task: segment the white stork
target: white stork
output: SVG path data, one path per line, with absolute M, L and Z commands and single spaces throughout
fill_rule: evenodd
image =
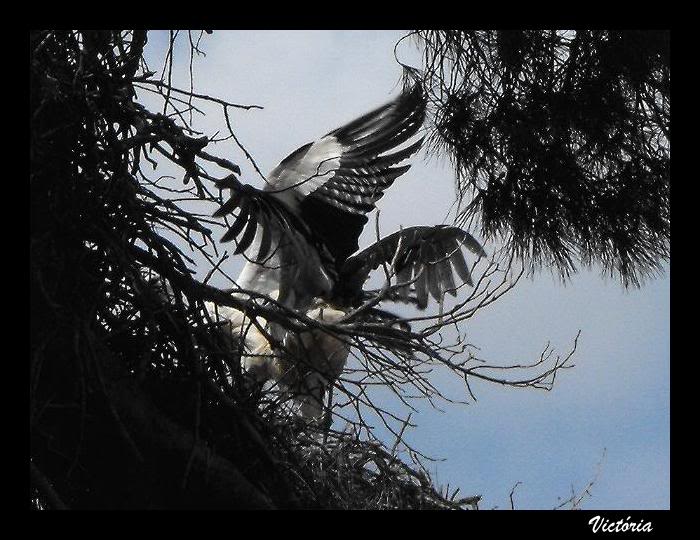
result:
M 269 175 L 267 185 L 261 190 L 242 184 L 232 175 L 218 182 L 219 187 L 231 189 L 231 198 L 213 214 L 219 217 L 236 212 L 236 217 L 221 241 L 237 240 L 236 253 L 246 252 L 248 260 L 237 281 L 241 289 L 267 295 L 285 306 L 314 319 L 335 323 L 367 298 L 362 288 L 371 270 L 393 262 L 395 271 L 392 277 L 400 299 L 409 299 L 412 284 L 417 307 L 425 309 L 429 295 L 441 302 L 445 293 L 456 295 L 453 267 L 460 279 L 471 285 L 471 276 L 460 247 L 465 247 L 480 257 L 485 256 L 482 246 L 469 234 L 455 227 L 412 227 L 393 234 L 358 253 L 358 239 L 376 202 L 395 179 L 407 171 L 411 165 L 400 165 L 419 149 L 423 139 L 415 140 L 425 116 L 425 100 L 422 86 L 416 84 L 393 101 L 299 148 L 283 160 Z M 284 345 L 287 355 L 275 354 L 269 340 L 239 311 L 218 307 L 219 316 L 229 320 L 231 332 L 244 338 L 247 354 L 243 361 L 244 369 L 258 381 L 272 380 L 302 395 L 302 416 L 319 418 L 325 388 L 340 375 L 350 352 L 347 342 L 317 329 L 293 337 L 274 325 L 268 325 L 270 335 Z M 303 358 L 309 369 L 299 370 L 299 358 Z

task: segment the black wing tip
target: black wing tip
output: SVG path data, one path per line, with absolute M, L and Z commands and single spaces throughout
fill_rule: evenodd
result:
M 254 239 L 257 229 L 257 221 L 254 219 L 249 219 L 245 230 L 234 251 L 234 254 L 239 254 L 243 252 L 248 249 L 252 243 Z
M 487 258 L 488 254 L 485 250 L 480 242 L 469 233 L 461 229 L 457 229 L 462 232 L 462 238 L 461 245 L 467 248 L 471 252 L 475 255 L 480 258 Z
M 230 242 L 230 241 L 235 239 L 238 235 L 239 234 L 234 232 L 230 229 L 221 237 L 220 241 L 223 243 Z
M 383 115 L 388 111 L 391 116 L 395 115 L 405 118 L 410 118 L 418 114 L 420 117 L 420 121 L 416 123 L 415 128 L 410 129 L 411 135 L 417 132 L 424 119 L 427 102 L 424 90 L 422 85 L 419 81 L 415 81 L 413 85 L 408 88 L 404 88 L 400 94 L 392 100 L 357 118 L 351 122 L 335 129 L 326 134 L 326 136 L 333 136 L 337 139 L 342 139 L 348 136 L 359 127 Z
M 409 110 L 418 112 L 424 116 L 427 105 L 427 100 L 423 85 L 420 81 L 414 81 L 408 88 L 404 88 L 402 93 L 397 100 L 397 107 L 401 108 L 405 107 Z

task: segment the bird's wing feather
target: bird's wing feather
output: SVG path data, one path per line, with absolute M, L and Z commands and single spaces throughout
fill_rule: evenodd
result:
M 272 245 L 270 232 L 274 231 L 291 235 L 290 241 L 295 242 L 302 238 L 311 236 L 303 221 L 285 207 L 280 201 L 261 190 L 240 182 L 232 175 L 215 182 L 220 189 L 231 189 L 232 195 L 230 199 L 214 212 L 213 217 L 223 217 L 236 212 L 234 220 L 225 234 L 221 238 L 222 243 L 235 240 L 237 245 L 235 253 L 240 253 L 249 248 L 258 229 L 267 230 L 268 235 L 262 234 L 259 250 L 257 256 L 259 260 L 268 257 Z
M 375 204 L 396 179 L 409 169 L 410 165 L 396 166 L 416 152 L 421 146 L 422 138 L 405 147 L 399 148 L 418 133 L 425 117 L 425 101 L 422 87 L 417 84 L 410 90 L 403 93 L 395 100 L 327 134 L 316 141 L 303 146 L 284 159 L 269 176 L 265 191 L 282 201 L 308 223 L 326 244 L 337 260 L 342 261 L 358 249 L 357 240 L 367 220 L 366 214 L 375 208 Z
M 233 193 L 231 200 L 237 202 L 233 208 L 227 202 L 214 213 L 214 217 L 222 217 L 231 212 L 238 212 L 228 230 L 222 237 L 222 241 L 236 241 L 235 254 L 250 250 L 253 245 L 258 247 L 254 254 L 255 258 L 247 263 L 253 266 L 239 285 L 243 287 L 250 285 L 248 281 L 255 284 L 255 289 L 266 293 L 277 292 L 278 301 L 295 309 L 302 309 L 315 297 L 329 291 L 335 278 L 333 257 L 324 245 L 320 243 L 303 219 L 288 209 L 284 203 L 269 193 L 241 183 L 232 175 L 216 182 L 219 188 L 230 189 Z
M 480 258 L 487 256 L 480 243 L 470 234 L 456 227 L 442 226 L 413 227 L 401 230 L 386 237 L 349 258 L 341 271 L 341 278 L 361 286 L 368 277 L 370 272 L 383 264 L 389 266 L 395 261 L 395 275 L 392 279 L 392 284 L 402 285 L 413 280 L 418 307 L 424 310 L 430 295 L 438 302 L 445 293 L 455 295 L 457 289 L 453 275 L 453 269 L 463 282 L 472 285 L 470 272 L 461 248 L 465 248 Z M 399 289 L 402 297 L 408 293 L 404 287 Z
M 366 215 L 395 179 L 409 169 L 408 165 L 398 165 L 420 148 L 421 139 L 405 147 L 398 148 L 418 133 L 425 115 L 425 102 L 422 87 L 418 84 L 409 91 L 403 93 L 395 100 L 333 131 L 316 141 L 303 146 L 284 159 L 270 174 L 267 185 L 261 190 L 241 183 L 232 175 L 218 182 L 219 187 L 231 189 L 232 195 L 213 215 L 219 217 L 232 214 L 236 217 L 221 241 L 237 240 L 235 253 L 244 252 L 254 245 L 258 247 L 257 260 L 263 260 L 283 243 L 286 247 L 282 250 L 285 263 L 296 267 L 291 273 L 284 269 L 279 278 L 299 279 L 302 274 L 325 282 L 323 268 L 311 268 L 321 264 L 332 272 L 358 248 L 357 241 L 367 220 Z M 280 283 L 280 297 L 284 297 L 285 283 Z

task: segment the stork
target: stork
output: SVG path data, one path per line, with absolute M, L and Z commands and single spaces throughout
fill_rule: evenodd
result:
M 417 138 L 425 116 L 426 103 L 422 86 L 417 83 L 391 102 L 370 112 L 291 153 L 269 174 L 263 190 L 241 183 L 233 175 L 218 181 L 218 187 L 230 189 L 231 196 L 213 215 L 219 217 L 235 213 L 235 217 L 221 241 L 236 241 L 235 253 L 246 253 L 247 260 L 237 280 L 240 289 L 268 296 L 282 305 L 315 320 L 333 323 L 342 320 L 348 312 L 361 306 L 368 296 L 362 288 L 372 270 L 391 263 L 394 275 L 387 276 L 397 292 L 394 298 L 407 300 L 412 292 L 418 308 L 425 309 L 430 296 L 441 303 L 445 294 L 456 295 L 457 286 L 453 277 L 453 269 L 463 282 L 472 285 L 470 272 L 461 248 L 465 248 L 479 257 L 485 257 L 484 248 L 468 233 L 458 228 L 441 225 L 403 229 L 358 252 L 359 237 L 375 204 L 396 179 L 410 168 L 410 164 L 400 165 L 421 148 L 423 137 Z M 242 362 L 245 371 L 258 381 L 273 380 L 288 388 L 296 387 L 301 396 L 301 414 L 307 418 L 319 418 L 326 387 L 340 375 L 350 352 L 348 341 L 317 328 L 298 336 L 291 335 L 278 325 L 270 324 L 268 337 L 239 311 L 219 309 L 219 316 L 230 322 L 230 332 L 244 338 L 246 354 Z M 368 315 L 391 318 L 391 314 L 373 308 Z M 278 355 L 271 341 L 283 344 L 287 354 Z M 309 369 L 299 370 L 300 357 Z

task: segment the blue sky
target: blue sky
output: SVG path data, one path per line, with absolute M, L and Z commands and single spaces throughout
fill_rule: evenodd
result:
M 606 455 L 597 481 L 584 509 L 658 509 L 669 508 L 669 360 L 669 267 L 664 275 L 638 289 L 623 290 L 618 282 L 600 276 L 600 269 L 582 270 L 565 286 L 547 272 L 520 281 L 515 289 L 468 322 L 468 340 L 481 348 L 480 355 L 494 363 L 508 364 L 536 359 L 548 341 L 558 352 L 567 353 L 579 328 L 581 332 L 573 369 L 561 373 L 552 392 L 503 388 L 480 382 L 473 385 L 478 401 L 467 405 L 446 405 L 442 413 L 422 406 L 409 440 L 429 455 L 445 459 L 433 465 L 439 481 L 459 488 L 462 495 L 482 494 L 482 508 L 509 507 L 508 495 L 515 482 L 522 482 L 515 494 L 517 508 L 551 509 L 573 489 L 580 490 L 593 478 L 605 447 Z M 262 105 L 265 110 L 235 111 L 232 115 L 233 129 L 264 172 L 269 172 L 287 153 L 392 98 L 399 90 L 400 69 L 393 56 L 394 43 L 404 34 L 399 31 L 218 31 L 201 42 L 207 57 L 195 60 L 195 90 L 235 102 Z M 404 226 L 442 223 L 454 197 L 453 176 L 448 165 L 420 154 L 411 168 L 379 202 L 384 235 Z M 258 186 L 262 183 L 239 149 L 230 140 L 209 150 L 241 165 L 243 181 Z M 208 134 L 225 130 L 220 108 L 206 107 L 207 117 L 195 117 L 195 125 Z M 161 67 L 167 33 L 151 32 L 146 57 L 153 60 L 152 69 Z M 176 56 L 175 83 L 188 88 L 186 55 Z M 464 398 L 462 381 L 436 373 L 442 387 Z M 419 67 L 418 52 L 405 41 L 398 53 L 402 61 Z M 374 233 L 367 228 L 359 246 L 369 245 Z M 234 260 L 226 270 L 235 277 L 241 264 Z

